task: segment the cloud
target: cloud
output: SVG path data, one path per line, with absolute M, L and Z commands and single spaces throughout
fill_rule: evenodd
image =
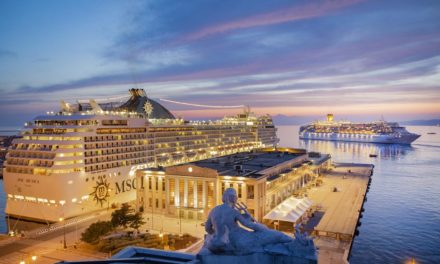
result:
M 207 37 L 212 35 L 219 34 L 235 30 L 263 26 L 271 25 L 289 22 L 313 18 L 327 15 L 340 9 L 360 2 L 356 0 L 338 0 L 334 1 L 327 1 L 319 3 L 310 4 L 303 6 L 287 8 L 267 13 L 260 14 L 252 16 L 246 18 L 206 27 L 194 32 L 190 33 L 180 38 L 183 41 L 192 41 Z
M 18 56 L 18 54 L 16 52 L 4 49 L 0 49 L 0 58 L 5 58 L 3 59 L 12 58 L 17 58 Z

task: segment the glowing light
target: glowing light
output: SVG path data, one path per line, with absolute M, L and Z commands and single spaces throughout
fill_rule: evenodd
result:
M 208 105 L 196 104 L 181 102 L 171 100 L 163 99 L 159 99 L 162 101 L 178 104 L 190 106 L 200 107 L 211 108 L 240 108 L 244 107 L 244 105 L 226 106 L 222 106 Z
M 193 168 L 191 167 L 189 167 L 188 170 L 188 172 L 191 172 L 189 173 L 193 172 Z

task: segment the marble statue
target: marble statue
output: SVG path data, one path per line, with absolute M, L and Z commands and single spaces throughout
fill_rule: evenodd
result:
M 205 224 L 205 229 L 207 233 L 204 245 L 198 255 L 225 255 L 242 256 L 256 253 L 273 254 L 302 257 L 316 260 L 316 251 L 312 240 L 308 238 L 297 230 L 295 239 L 281 232 L 270 229 L 264 225 L 257 222 L 249 213 L 245 205 L 237 203 L 237 196 L 236 192 L 232 187 L 225 190 L 222 198 L 223 204 L 212 209 Z

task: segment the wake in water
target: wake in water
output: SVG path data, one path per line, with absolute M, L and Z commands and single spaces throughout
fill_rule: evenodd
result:
M 440 145 L 425 144 L 421 143 L 418 143 L 414 144 L 414 143 L 411 145 L 416 146 L 427 147 L 440 148 Z

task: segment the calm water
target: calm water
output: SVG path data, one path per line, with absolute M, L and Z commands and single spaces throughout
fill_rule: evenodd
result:
M 361 143 L 317 141 L 303 141 L 298 139 L 298 126 L 279 126 L 278 134 L 281 146 L 305 148 L 311 151 L 318 151 L 331 154 L 334 161 L 349 162 L 374 163 L 375 171 L 365 207 L 365 211 L 361 220 L 362 224 L 359 229 L 360 233 L 354 242 L 350 263 L 354 264 L 375 263 L 406 263 L 411 257 L 415 257 L 417 263 L 440 263 L 440 127 L 407 127 L 410 131 L 423 135 L 410 146 L 388 145 Z M 0 222 L 0 231 L 6 232 L 6 225 L 4 219 L 5 193 L 0 191 Z M 378 158 L 369 158 L 370 153 L 378 154 Z M 436 135 L 428 135 L 427 132 L 436 132 Z M 0 187 L 3 191 L 3 182 L 0 180 Z

